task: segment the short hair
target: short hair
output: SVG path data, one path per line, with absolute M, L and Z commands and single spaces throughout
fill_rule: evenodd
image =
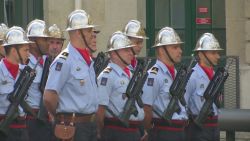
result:
M 9 46 L 4 46 L 4 48 L 6 56 L 8 56 L 10 53 L 11 49 L 16 47 L 16 45 L 11 45 Z

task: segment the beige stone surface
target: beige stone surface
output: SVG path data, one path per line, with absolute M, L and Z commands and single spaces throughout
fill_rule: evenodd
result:
M 250 100 L 249 92 L 250 68 L 248 65 L 249 61 L 249 46 L 247 45 L 250 38 L 250 24 L 247 17 L 249 17 L 249 13 L 247 13 L 249 10 L 249 0 L 226 0 L 226 29 L 227 51 L 227 55 L 236 55 L 240 57 L 240 91 L 241 95 L 240 96 L 241 108 L 245 108 L 249 110 L 250 106 L 249 100 Z
M 226 0 L 226 32 L 227 50 L 227 55 L 236 55 L 240 56 L 241 62 L 244 60 L 244 49 L 242 49 L 246 46 L 244 45 L 245 39 L 245 27 L 244 8 L 244 0 L 237 1 L 233 0 Z
M 250 78 L 250 66 L 246 65 L 245 66 L 241 66 L 240 69 L 240 81 L 241 79 L 240 84 L 241 84 L 240 87 L 241 93 L 240 97 L 240 101 L 241 105 L 240 103 L 242 109 L 250 109 L 250 102 L 249 104 L 250 96 L 249 91 L 250 86 L 249 82 Z
M 245 51 L 246 61 L 247 64 L 250 65 L 250 43 L 249 41 L 246 45 Z
M 246 18 L 245 25 L 245 32 L 246 36 L 245 34 L 245 40 L 249 42 L 250 40 L 250 20 L 247 20 Z
M 249 9 L 250 5 L 250 0 L 243 0 L 246 2 L 244 3 L 245 9 L 244 7 L 245 11 L 245 16 L 246 18 L 250 18 L 250 7 Z

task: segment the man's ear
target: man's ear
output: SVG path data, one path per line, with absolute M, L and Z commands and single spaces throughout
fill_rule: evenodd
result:
M 17 50 L 13 47 L 11 47 L 10 51 L 10 55 L 11 54 L 17 53 Z

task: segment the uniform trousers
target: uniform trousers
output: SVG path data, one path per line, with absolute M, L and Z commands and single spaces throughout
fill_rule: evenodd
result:
M 51 141 L 53 137 L 52 124 L 48 121 L 41 121 L 37 119 L 33 118 L 34 119 L 28 119 L 27 122 L 28 133 L 30 138 L 30 141 Z
M 26 126 L 26 122 L 23 118 L 22 120 L 18 119 L 19 120 L 16 120 L 11 124 L 9 129 L 8 134 L 7 136 L 0 131 L 0 141 L 29 141 L 28 131 L 27 130 Z
M 186 129 L 185 129 L 187 137 L 187 141 L 219 141 L 220 139 L 220 134 L 218 126 L 210 127 L 203 127 L 201 128 L 196 125 L 192 122 L 187 127 Z

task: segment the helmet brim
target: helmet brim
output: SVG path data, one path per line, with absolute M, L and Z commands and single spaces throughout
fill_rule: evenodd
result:
M 126 36 L 136 38 L 142 39 L 146 40 L 149 39 L 149 38 L 145 36 L 141 36 L 131 35 L 125 34 Z
M 70 31 L 82 29 L 93 28 L 99 26 L 97 25 L 89 25 L 87 26 L 80 26 L 73 28 L 72 27 L 68 27 L 65 31 Z
M 167 45 L 173 45 L 184 44 L 184 42 L 179 42 L 177 43 L 173 43 L 169 44 L 171 43 L 165 44 L 163 44 L 159 43 L 151 47 L 154 48 L 159 47 Z
M 28 38 L 33 38 L 31 37 L 38 38 L 40 37 L 45 38 L 49 38 L 49 36 L 41 35 L 27 35 Z
M 113 51 L 122 49 L 131 48 L 135 46 L 136 45 L 130 45 L 128 46 L 122 47 L 114 49 L 110 49 L 107 51 L 104 52 L 107 53 Z
M 16 43 L 8 43 L 10 44 L 6 43 L 5 43 L 1 45 L 5 47 L 6 46 L 19 45 L 32 44 L 36 43 L 35 42 L 29 41 L 22 41 L 24 42 Z
M 220 48 L 218 49 L 203 49 L 205 50 L 201 49 L 197 50 L 193 50 L 194 52 L 203 51 L 223 51 L 225 49 Z

